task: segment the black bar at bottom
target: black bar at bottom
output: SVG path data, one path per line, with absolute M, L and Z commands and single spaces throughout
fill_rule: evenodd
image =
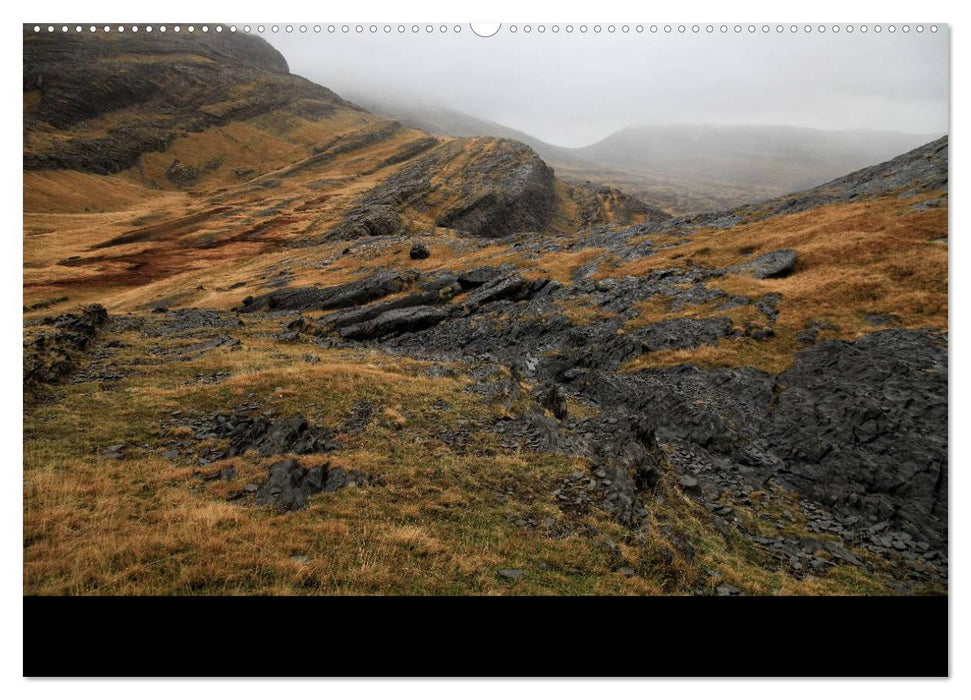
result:
M 939 677 L 948 675 L 948 601 L 946 597 L 706 598 L 702 597 L 584 598 L 468 597 L 458 598 L 362 597 L 277 598 L 24 597 L 24 675 L 32 677 L 664 677 Z

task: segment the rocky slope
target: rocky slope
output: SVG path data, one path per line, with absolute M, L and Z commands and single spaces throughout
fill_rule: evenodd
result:
M 772 484 L 797 492 L 812 507 L 815 528 L 879 552 L 900 552 L 908 562 L 945 561 L 947 542 L 947 336 L 939 329 L 889 329 L 860 335 L 854 340 L 819 340 L 818 331 L 833 325 L 818 318 L 799 337 L 803 346 L 787 369 L 777 374 L 746 367 L 702 369 L 688 364 L 667 368 L 649 368 L 652 352 L 710 346 L 735 338 L 755 346 L 770 339 L 786 298 L 770 292 L 754 299 L 720 290 L 719 278 L 734 274 L 765 280 L 800 276 L 796 250 L 781 250 L 717 271 L 698 266 L 656 270 L 645 277 L 588 281 L 590 269 L 567 285 L 547 278 L 526 279 L 514 270 L 489 268 L 416 278 L 416 293 L 367 304 L 339 289 L 321 291 L 330 301 L 286 301 L 288 292 L 277 292 L 251 301 L 241 309 L 282 308 L 309 311 L 354 307 L 325 316 L 304 330 L 318 337 L 377 343 L 389 351 L 439 359 L 465 357 L 491 358 L 533 384 L 589 400 L 601 410 L 598 418 L 576 422 L 527 413 L 520 429 L 539 436 L 541 449 L 591 456 L 599 468 L 611 468 L 613 489 L 626 482 L 626 502 L 635 505 L 644 473 L 665 459 L 686 487 L 717 510 Z M 855 173 L 809 192 L 756 206 L 759 218 L 888 195 L 905 200 L 929 191 L 934 195 L 911 206 L 917 210 L 941 206 L 947 199 L 947 139 L 942 139 L 884 164 Z M 614 428 L 633 420 L 651 435 L 648 451 L 620 470 L 601 450 L 627 449 Z M 662 296 L 686 315 L 625 329 L 639 300 Z M 652 256 L 652 245 L 634 246 L 620 231 L 595 241 L 628 260 Z M 580 328 L 559 310 L 583 302 L 611 312 L 612 317 Z M 700 223 L 693 218 L 634 229 L 688 236 Z M 745 209 L 704 218 L 705 225 L 726 228 L 750 217 Z M 751 308 L 760 321 L 739 324 L 725 311 Z M 798 562 L 800 543 L 773 540 L 773 546 Z M 647 368 L 633 374 L 617 373 L 622 365 L 646 357 Z M 864 314 L 872 325 L 900 324 L 894 315 Z M 703 319 L 689 312 L 714 302 L 722 312 Z M 541 252 L 550 243 L 518 241 Z M 380 281 L 370 278 L 354 284 L 376 289 Z M 643 439 L 631 437 L 634 453 L 643 452 Z M 379 297 L 400 289 L 382 288 Z M 619 511 L 629 522 L 631 509 Z
M 178 40 L 127 60 L 126 38 L 78 68 L 89 87 L 74 94 L 50 69 L 90 49 L 26 38 L 25 202 L 48 203 L 25 213 L 25 590 L 34 593 L 237 593 L 830 594 L 946 592 L 948 543 L 947 404 L 947 138 L 807 191 L 731 210 L 670 219 L 609 188 L 593 190 L 562 182 L 527 146 L 503 139 L 440 139 L 372 116 L 287 72 L 280 58 L 255 39 L 228 36 L 205 48 Z M 130 96 L 146 81 L 197 89 L 232 63 L 219 92 Z M 137 63 L 107 111 L 97 112 L 102 78 L 127 61 Z M 238 88 L 251 79 L 279 83 L 280 104 Z M 238 96 L 225 123 L 208 122 L 208 99 Z

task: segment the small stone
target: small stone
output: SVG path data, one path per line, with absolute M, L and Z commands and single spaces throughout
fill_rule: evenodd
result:
M 420 260 L 429 258 L 431 254 L 428 248 L 421 242 L 415 244 L 411 247 L 409 255 L 411 259 Z
M 244 491 L 250 493 L 254 493 L 259 490 L 259 486 L 253 483 L 249 483 L 244 486 Z
M 496 572 L 498 576 L 504 579 L 512 581 L 517 581 L 522 578 L 523 574 L 522 570 L 508 569 L 501 569 Z
M 683 476 L 679 481 L 681 488 L 686 491 L 693 491 L 698 489 L 699 483 L 697 479 L 693 477 L 689 476 Z
M 741 590 L 736 587 L 726 583 L 719 585 L 716 589 L 716 591 L 719 596 L 736 596 L 741 594 Z
M 619 573 L 623 575 L 628 578 L 635 576 L 635 572 L 633 568 L 625 567 L 619 569 Z
M 291 561 L 302 564 L 306 564 L 310 562 L 310 558 L 304 555 L 295 555 L 291 557 Z

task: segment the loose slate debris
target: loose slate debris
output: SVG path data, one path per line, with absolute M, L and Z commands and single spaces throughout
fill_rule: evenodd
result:
M 244 323 L 235 314 L 212 309 L 196 308 L 181 309 L 170 311 L 163 308 L 158 308 L 154 310 L 157 316 L 153 316 L 151 322 L 143 324 L 142 334 L 147 337 L 166 337 L 190 334 L 195 331 L 202 331 L 212 329 L 226 329 L 243 327 Z

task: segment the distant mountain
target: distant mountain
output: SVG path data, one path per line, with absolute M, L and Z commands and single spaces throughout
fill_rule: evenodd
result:
M 791 191 L 817 185 L 847 172 L 882 162 L 925 143 L 941 134 L 915 134 L 870 130 L 827 131 L 786 126 L 688 126 L 676 125 L 627 128 L 574 153 L 583 160 L 624 169 L 643 170 L 679 177 Z
M 439 106 L 383 102 L 366 96 L 354 95 L 354 101 L 377 113 L 430 133 L 457 137 L 490 136 L 514 139 L 527 144 L 565 179 L 582 182 L 589 181 L 622 189 L 649 204 L 677 215 L 715 209 L 726 209 L 815 186 L 846 173 L 884 161 L 936 138 L 941 134 L 915 134 L 870 130 L 829 131 L 785 126 L 707 126 L 699 125 L 647 126 L 627 128 L 587 147 L 573 148 L 557 146 L 510 127 Z

